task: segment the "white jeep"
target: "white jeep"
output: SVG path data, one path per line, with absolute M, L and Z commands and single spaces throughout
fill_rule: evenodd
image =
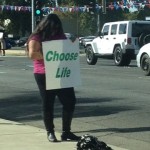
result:
M 122 21 L 105 23 L 99 36 L 94 39 L 93 41 L 87 42 L 86 41 L 85 50 L 87 62 L 90 65 L 94 65 L 96 64 L 99 57 L 108 58 L 113 58 L 114 60 L 115 65 L 120 66 L 128 66 L 130 63 L 132 59 L 136 59 L 136 55 L 138 54 L 140 48 L 145 44 L 149 43 L 150 41 L 150 21 L 145 21 L 136 20 L 132 21 Z

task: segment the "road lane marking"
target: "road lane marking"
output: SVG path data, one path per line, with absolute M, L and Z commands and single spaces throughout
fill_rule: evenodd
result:
M 142 79 L 150 80 L 150 77 L 148 76 L 142 76 L 137 78 Z
M 33 68 L 33 65 L 25 65 L 28 67 Z
M 82 68 L 80 69 L 89 70 L 95 70 L 95 68 Z

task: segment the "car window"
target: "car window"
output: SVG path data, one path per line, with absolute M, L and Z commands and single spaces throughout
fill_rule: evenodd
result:
M 132 26 L 132 35 L 133 37 L 137 37 L 141 35 L 141 33 L 145 32 L 146 33 L 150 33 L 150 25 L 145 23 L 146 24 L 142 23 L 133 23 Z
M 109 25 L 105 25 L 107 26 L 104 26 L 103 31 L 102 30 L 103 35 L 108 35 L 109 29 Z
M 126 34 L 127 24 L 120 24 L 119 27 L 119 34 Z
M 115 24 L 111 26 L 111 35 L 115 35 L 117 32 L 117 24 Z

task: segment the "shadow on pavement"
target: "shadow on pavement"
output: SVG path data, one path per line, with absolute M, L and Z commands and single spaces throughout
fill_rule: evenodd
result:
M 94 133 L 103 132 L 108 132 L 123 133 L 127 133 L 138 132 L 142 132 L 146 131 L 144 132 L 150 131 L 150 127 L 137 127 L 133 128 L 110 128 L 102 129 L 90 130 L 86 131 L 87 130 L 82 131 L 78 131 L 75 133 L 80 133 L 80 132 L 84 133 L 85 132 L 85 133 L 90 132 Z
M 19 121 L 23 122 L 26 121 L 41 120 L 42 118 L 41 101 L 39 93 L 36 91 L 26 91 L 28 92 L 23 92 L 19 95 L 14 96 L 10 97 L 6 97 L 0 100 L 0 117 L 6 119 L 12 120 L 15 121 Z M 109 101 L 110 102 L 118 99 L 106 98 L 77 98 L 77 103 L 75 112 L 74 117 L 76 118 L 94 116 L 104 116 L 130 110 L 135 109 L 135 108 L 127 106 L 113 106 L 109 105 Z M 62 106 L 57 98 L 55 104 L 55 118 L 61 117 L 62 107 Z M 102 105 L 103 102 L 107 102 L 107 105 Z

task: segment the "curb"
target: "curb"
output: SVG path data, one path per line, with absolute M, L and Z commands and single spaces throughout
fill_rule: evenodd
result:
M 61 141 L 56 144 L 57 143 L 52 143 L 47 140 L 46 137 L 46 131 L 43 129 L 42 129 L 35 127 L 12 121 L 1 119 L 0 120 L 0 144 L 1 150 L 41 150 L 50 150 L 48 149 L 57 150 L 74 150 L 75 146 L 76 148 L 76 143 L 74 142 L 61 142 Z M 56 133 L 57 135 L 55 136 L 61 136 L 57 133 Z
M 15 50 L 7 49 L 9 50 L 5 50 L 6 56 L 27 56 L 26 51 L 25 49 L 21 49 Z M 84 54 L 85 52 L 82 50 L 80 50 L 80 54 Z
M 27 56 L 26 53 L 25 49 L 23 50 L 6 50 L 5 52 L 7 57 L 8 55 L 11 56 L 9 55 L 14 56 Z
M 11 150 L 9 149 L 16 150 L 27 150 L 25 149 L 34 150 L 44 150 L 42 149 L 49 150 L 49 149 L 56 150 L 76 150 L 77 148 L 76 146 L 77 142 L 68 142 L 70 141 L 63 142 L 62 143 L 60 139 L 58 139 L 59 141 L 57 144 L 55 143 L 48 142 L 46 138 L 46 131 L 43 129 L 28 125 L 13 121 L 2 119 L 0 117 L 0 142 L 1 150 Z M 122 148 L 107 144 L 114 150 L 128 150 L 123 148 Z M 60 137 L 60 133 L 56 132 L 56 137 Z

